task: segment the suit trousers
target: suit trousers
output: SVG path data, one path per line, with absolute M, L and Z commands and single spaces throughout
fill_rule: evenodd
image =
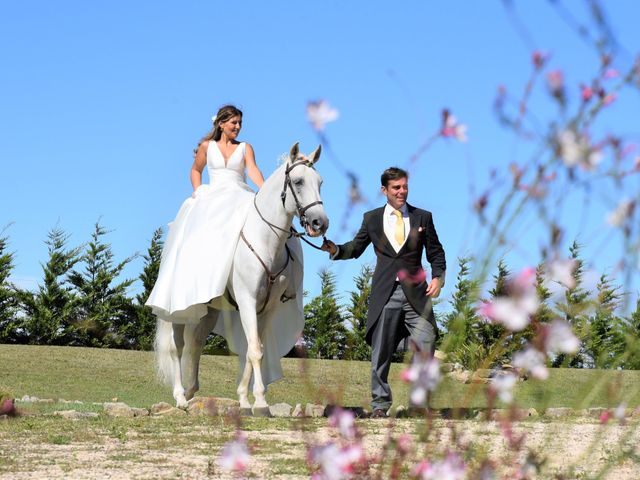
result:
M 437 334 L 434 326 L 425 318 L 419 315 L 408 302 L 401 286 L 396 282 L 393 292 L 383 309 L 379 319 L 375 326 L 372 337 L 371 374 L 372 409 L 379 409 L 388 410 L 392 404 L 392 394 L 388 379 L 388 375 L 393 355 L 399 343 L 408 333 L 410 338 L 424 351 L 429 351 L 432 355 L 435 350 L 435 343 Z

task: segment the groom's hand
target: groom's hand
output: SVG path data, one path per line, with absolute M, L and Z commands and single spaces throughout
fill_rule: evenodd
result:
M 321 250 L 329 252 L 330 255 L 334 255 L 336 253 L 337 249 L 335 243 L 330 240 L 326 239 L 325 239 L 322 244 L 320 248 L 321 248 Z
M 441 289 L 441 281 L 439 277 L 434 277 L 431 281 L 428 286 L 425 294 L 434 298 L 438 297 L 440 293 Z

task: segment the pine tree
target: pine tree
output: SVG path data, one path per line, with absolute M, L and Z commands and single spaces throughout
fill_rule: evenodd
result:
M 476 368 L 483 359 L 483 353 L 482 348 L 476 340 L 472 338 L 474 325 L 480 320 L 476 312 L 476 305 L 478 298 L 479 282 L 469 278 L 471 258 L 467 257 L 458 258 L 459 268 L 455 290 L 452 296 L 451 305 L 454 309 L 444 316 L 444 329 L 446 333 L 443 338 L 440 348 L 447 353 L 449 360 L 460 363 L 467 368 Z
M 119 333 L 125 345 L 129 348 L 145 350 L 152 350 L 153 348 L 156 320 L 150 307 L 144 306 L 156 282 L 158 275 L 163 247 L 164 243 L 162 238 L 163 234 L 162 229 L 159 228 L 154 231 L 147 253 L 143 255 L 144 263 L 143 270 L 139 277 L 143 287 L 143 291 L 136 296 L 135 315 L 130 322 L 122 324 Z
M 348 349 L 345 358 L 351 360 L 369 360 L 371 355 L 371 347 L 367 344 L 365 336 L 366 332 L 367 317 L 373 270 L 370 265 L 363 265 L 359 274 L 354 279 L 357 290 L 351 292 L 350 297 L 351 303 L 347 309 L 348 313 L 348 320 L 351 326 L 347 337 Z
M 342 309 L 338 302 L 338 298 L 336 292 L 335 275 L 328 270 L 322 269 L 319 274 L 321 281 L 321 294 L 313 299 L 304 307 L 305 323 L 303 334 L 303 340 L 308 356 L 312 358 L 339 359 L 344 358 L 346 343 L 347 331 L 343 322 Z
M 626 325 L 625 332 L 625 350 L 626 360 L 623 366 L 627 369 L 631 369 L 640 370 L 640 296 L 637 300 L 635 309 L 631 314 L 629 321 Z
M 103 347 L 114 346 L 126 346 L 125 340 L 118 333 L 126 323 L 130 323 L 135 315 L 135 309 L 132 301 L 127 295 L 127 290 L 135 280 L 128 279 L 116 284 L 117 279 L 126 265 L 136 258 L 136 254 L 118 263 L 114 263 L 113 254 L 110 244 L 104 243 L 102 239 L 109 232 L 97 222 L 82 259 L 84 267 L 82 271 L 74 270 L 69 274 L 69 279 L 78 295 L 78 316 L 77 329 L 78 335 L 74 342 L 82 345 Z
M 589 334 L 585 338 L 585 350 L 589 359 L 588 366 L 599 368 L 612 368 L 618 366 L 619 358 L 624 348 L 624 336 L 621 320 L 614 314 L 619 306 L 622 298 L 618 287 L 613 287 L 608 276 L 603 273 L 597 286 L 597 303 L 594 315 L 589 318 L 588 328 Z
M 575 286 L 566 290 L 565 295 L 564 303 L 557 304 L 557 307 L 581 342 L 581 347 L 578 353 L 571 355 L 560 354 L 553 360 L 553 366 L 556 367 L 568 364 L 571 367 L 585 367 L 587 359 L 584 348 L 585 342 L 589 334 L 586 313 L 590 303 L 588 299 L 589 292 L 582 288 L 584 268 L 584 262 L 580 257 L 580 251 L 581 247 L 575 240 L 570 248 L 571 258 L 576 261 L 576 266 L 573 272 L 573 277 L 575 282 Z
M 36 292 L 20 291 L 20 297 L 21 305 L 26 315 L 24 321 L 25 330 L 30 344 L 67 345 L 75 336 L 75 309 L 77 300 L 68 283 L 67 277 L 70 271 L 80 259 L 81 247 L 67 249 L 67 243 L 70 236 L 57 226 L 49 231 L 47 239 L 45 243 L 48 248 L 48 261 L 43 266 L 44 280 Z
M 0 343 L 24 343 L 25 339 L 24 331 L 21 327 L 21 323 L 18 317 L 18 307 L 17 288 L 8 280 L 14 267 L 14 252 L 7 252 L 8 242 L 8 237 L 0 237 Z

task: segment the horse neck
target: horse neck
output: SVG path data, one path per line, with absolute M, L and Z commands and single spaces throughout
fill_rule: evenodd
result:
M 286 240 L 289 236 L 289 232 L 294 215 L 293 213 L 288 213 L 284 207 L 280 196 L 284 183 L 285 174 L 284 169 L 286 165 L 283 165 L 267 178 L 257 194 L 255 200 L 256 207 L 259 212 L 252 208 L 255 217 L 250 221 L 251 227 L 260 237 L 266 240 L 266 245 L 268 250 L 273 250 L 274 254 L 282 248 Z M 271 227 L 265 220 L 278 227 Z M 260 218 L 260 213 L 264 219 Z

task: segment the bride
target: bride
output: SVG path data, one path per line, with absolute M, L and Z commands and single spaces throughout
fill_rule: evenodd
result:
M 157 317 L 165 321 L 182 324 L 197 323 L 208 313 L 207 304 L 213 302 L 217 308 L 224 307 L 230 312 L 217 322 L 214 331 L 227 339 L 230 349 L 241 356 L 246 352 L 246 343 L 239 318 L 225 293 L 235 251 L 248 210 L 253 204 L 254 191 L 246 184 L 246 173 L 258 188 L 263 184 L 264 178 L 256 163 L 253 149 L 250 144 L 236 140 L 242 127 L 242 112 L 233 105 L 222 106 L 214 118 L 213 129 L 199 142 L 191 170 L 192 195 L 184 201 L 174 221 L 170 223 L 162 255 L 157 281 L 146 303 Z M 295 300 L 282 304 L 269 329 L 277 341 L 272 343 L 277 351 L 265 352 L 264 377 L 267 383 L 282 377 L 279 359 L 290 350 L 301 335 L 304 323 L 302 304 L 302 277 L 296 281 Z M 298 239 L 293 238 L 287 242 L 293 257 L 302 264 L 302 250 Z M 209 184 L 202 184 L 202 173 L 206 165 L 209 175 Z

